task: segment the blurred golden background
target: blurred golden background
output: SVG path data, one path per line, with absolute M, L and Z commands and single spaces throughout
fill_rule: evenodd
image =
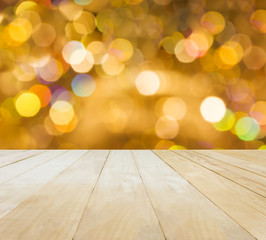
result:
M 25 1 L 1 0 L 0 29 L 0 148 L 13 149 L 49 148 L 132 149 L 163 149 L 232 148 L 265 149 L 266 117 L 266 0 L 260 0 L 109 0 L 37 0 Z

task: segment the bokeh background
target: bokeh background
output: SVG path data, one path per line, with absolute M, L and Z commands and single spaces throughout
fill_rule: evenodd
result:
M 17 148 L 56 148 L 167 149 L 229 148 L 240 149 L 265 149 L 266 117 L 266 0 L 72 0 L 36 0 L 26 1 L 0 0 L 0 148 L 12 149 Z

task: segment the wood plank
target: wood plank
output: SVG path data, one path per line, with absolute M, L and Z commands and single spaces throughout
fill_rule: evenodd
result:
M 94 240 L 112 240 L 117 239 L 138 240 L 156 240 L 165 239 L 159 225 L 158 221 L 154 212 L 134 162 L 130 151 L 123 150 L 125 151 L 112 151 L 107 161 L 100 178 L 96 186 L 92 196 L 86 209 L 78 229 L 74 237 L 74 240 L 83 240 L 87 239 Z
M 71 240 L 73 237 L 95 184 L 100 173 L 108 153 L 108 151 L 91 151 L 85 155 L 55 178 L 26 200 L 6 216 L 0 220 L 0 240 L 27 240 L 31 239 L 42 240 Z
M 48 161 L 53 159 L 58 156 L 66 152 L 65 150 L 51 150 L 47 151 L 44 151 L 41 153 L 32 157 L 28 158 L 23 161 L 20 161 L 15 164 L 8 165 L 4 167 L 0 168 L 0 184 L 1 184 L 12 179 L 13 178 L 26 172 L 33 169 L 33 168 L 38 166 Z
M 19 152 L 15 154 L 11 154 L 6 156 L 1 157 L 0 160 L 0 167 L 3 167 L 8 165 L 13 164 L 19 161 L 21 161 L 35 155 L 39 154 L 44 151 L 42 150 L 28 150 L 30 151 Z
M 245 170 L 241 168 L 236 167 L 233 165 L 225 163 L 227 162 L 219 161 L 223 158 L 215 159 L 207 156 L 214 156 L 210 153 L 206 153 L 198 155 L 198 154 L 192 151 L 183 150 L 181 151 L 172 151 L 177 154 L 189 159 L 194 162 L 199 164 L 204 167 L 217 173 L 237 183 L 244 187 L 245 187 L 256 193 L 260 194 L 261 196 L 266 197 L 266 178 L 260 175 Z
M 26 151 L 27 150 L 0 150 L 0 158 L 5 156 L 19 153 Z
M 194 162 L 176 154 L 174 152 L 166 151 L 154 151 L 158 156 L 177 171 L 180 175 L 186 179 L 209 199 L 256 238 L 260 240 L 265 240 L 266 218 L 266 211 L 265 198 L 221 176 L 205 168 Z M 231 239 L 241 239 L 243 238 L 238 237 L 237 237 Z
M 196 189 L 153 153 L 150 151 L 134 151 L 133 153 L 139 170 L 160 222 L 167 240 L 174 240 L 179 239 L 186 240 L 227 239 L 254 239 L 253 237 L 218 208 Z
M 243 169 L 247 171 L 255 173 L 265 177 L 266 175 L 266 167 L 264 167 L 260 165 L 253 162 L 248 162 L 235 157 L 224 155 L 222 151 L 215 151 L 199 150 L 193 151 L 194 152 L 203 155 L 209 157 L 207 158 L 212 158 L 220 161 L 234 166 L 235 167 Z M 191 151 L 188 152 L 193 152 Z
M 85 150 L 81 151 L 77 150 L 75 151 L 70 151 L 63 155 L 57 157 L 52 160 L 45 163 L 29 171 L 24 174 L 20 175 L 5 183 L 0 185 L 0 218 L 4 216 L 9 212 L 16 207 L 23 201 L 31 195 L 38 190 L 45 184 L 51 180 L 55 177 L 66 168 L 72 164 L 88 151 Z
M 249 151 L 243 150 L 224 150 L 220 151 L 216 150 L 216 151 L 225 155 L 226 155 L 238 158 L 242 160 L 248 161 L 249 162 L 254 163 L 258 165 L 263 166 L 264 171 L 265 170 L 266 164 L 266 159 L 263 155 L 262 153 L 266 152 L 266 151 L 259 151 L 259 155 L 257 156 L 253 153 Z

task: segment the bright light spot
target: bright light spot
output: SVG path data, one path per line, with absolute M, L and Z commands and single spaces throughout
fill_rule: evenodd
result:
M 16 109 L 21 116 L 26 117 L 32 117 L 36 115 L 39 111 L 41 106 L 41 103 L 37 95 L 33 93 L 21 93 L 23 94 L 19 95 L 15 102 L 15 105 Z
M 77 41 L 69 41 L 64 47 L 62 53 L 64 59 L 67 63 L 72 64 L 74 65 L 79 64 L 83 61 L 87 54 L 87 52 L 83 44 Z
M 69 102 L 63 101 L 59 100 L 61 101 L 56 101 L 51 107 L 49 114 L 51 119 L 55 124 L 60 125 L 65 125 L 69 124 L 72 120 L 74 116 L 74 111 L 72 106 Z
M 200 109 L 202 116 L 207 122 L 211 122 L 213 123 L 218 122 L 224 118 L 226 112 L 226 108 L 225 104 L 222 99 L 219 98 L 214 96 L 210 96 L 210 97 L 205 98 L 201 104 Z
M 96 84 L 94 80 L 90 75 L 86 74 L 78 74 L 73 80 L 71 85 L 74 92 L 77 96 L 83 97 L 87 97 L 91 95 L 94 91 L 96 87 Z
M 154 95 L 158 90 L 160 86 L 160 81 L 158 76 L 155 72 L 151 71 L 142 71 L 138 76 L 136 80 L 136 86 L 139 92 L 143 95 Z
M 247 141 L 251 141 L 255 139 L 258 135 L 260 131 L 260 128 L 258 122 L 254 119 L 250 117 L 244 117 L 240 119 L 239 119 L 236 124 L 235 127 L 235 131 L 238 137 L 242 140 Z
M 88 51 L 87 52 L 86 57 L 84 59 L 81 63 L 77 64 L 72 64 L 71 66 L 74 71 L 78 73 L 86 73 L 90 71 L 94 65 L 94 58 L 92 54 Z

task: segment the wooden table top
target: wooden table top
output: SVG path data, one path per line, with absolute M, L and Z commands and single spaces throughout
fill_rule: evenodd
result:
M 226 240 L 266 239 L 266 151 L 252 150 L 182 150 L 176 151 L 162 150 L 9 150 L 0 150 L 0 240 L 139 240 Z

